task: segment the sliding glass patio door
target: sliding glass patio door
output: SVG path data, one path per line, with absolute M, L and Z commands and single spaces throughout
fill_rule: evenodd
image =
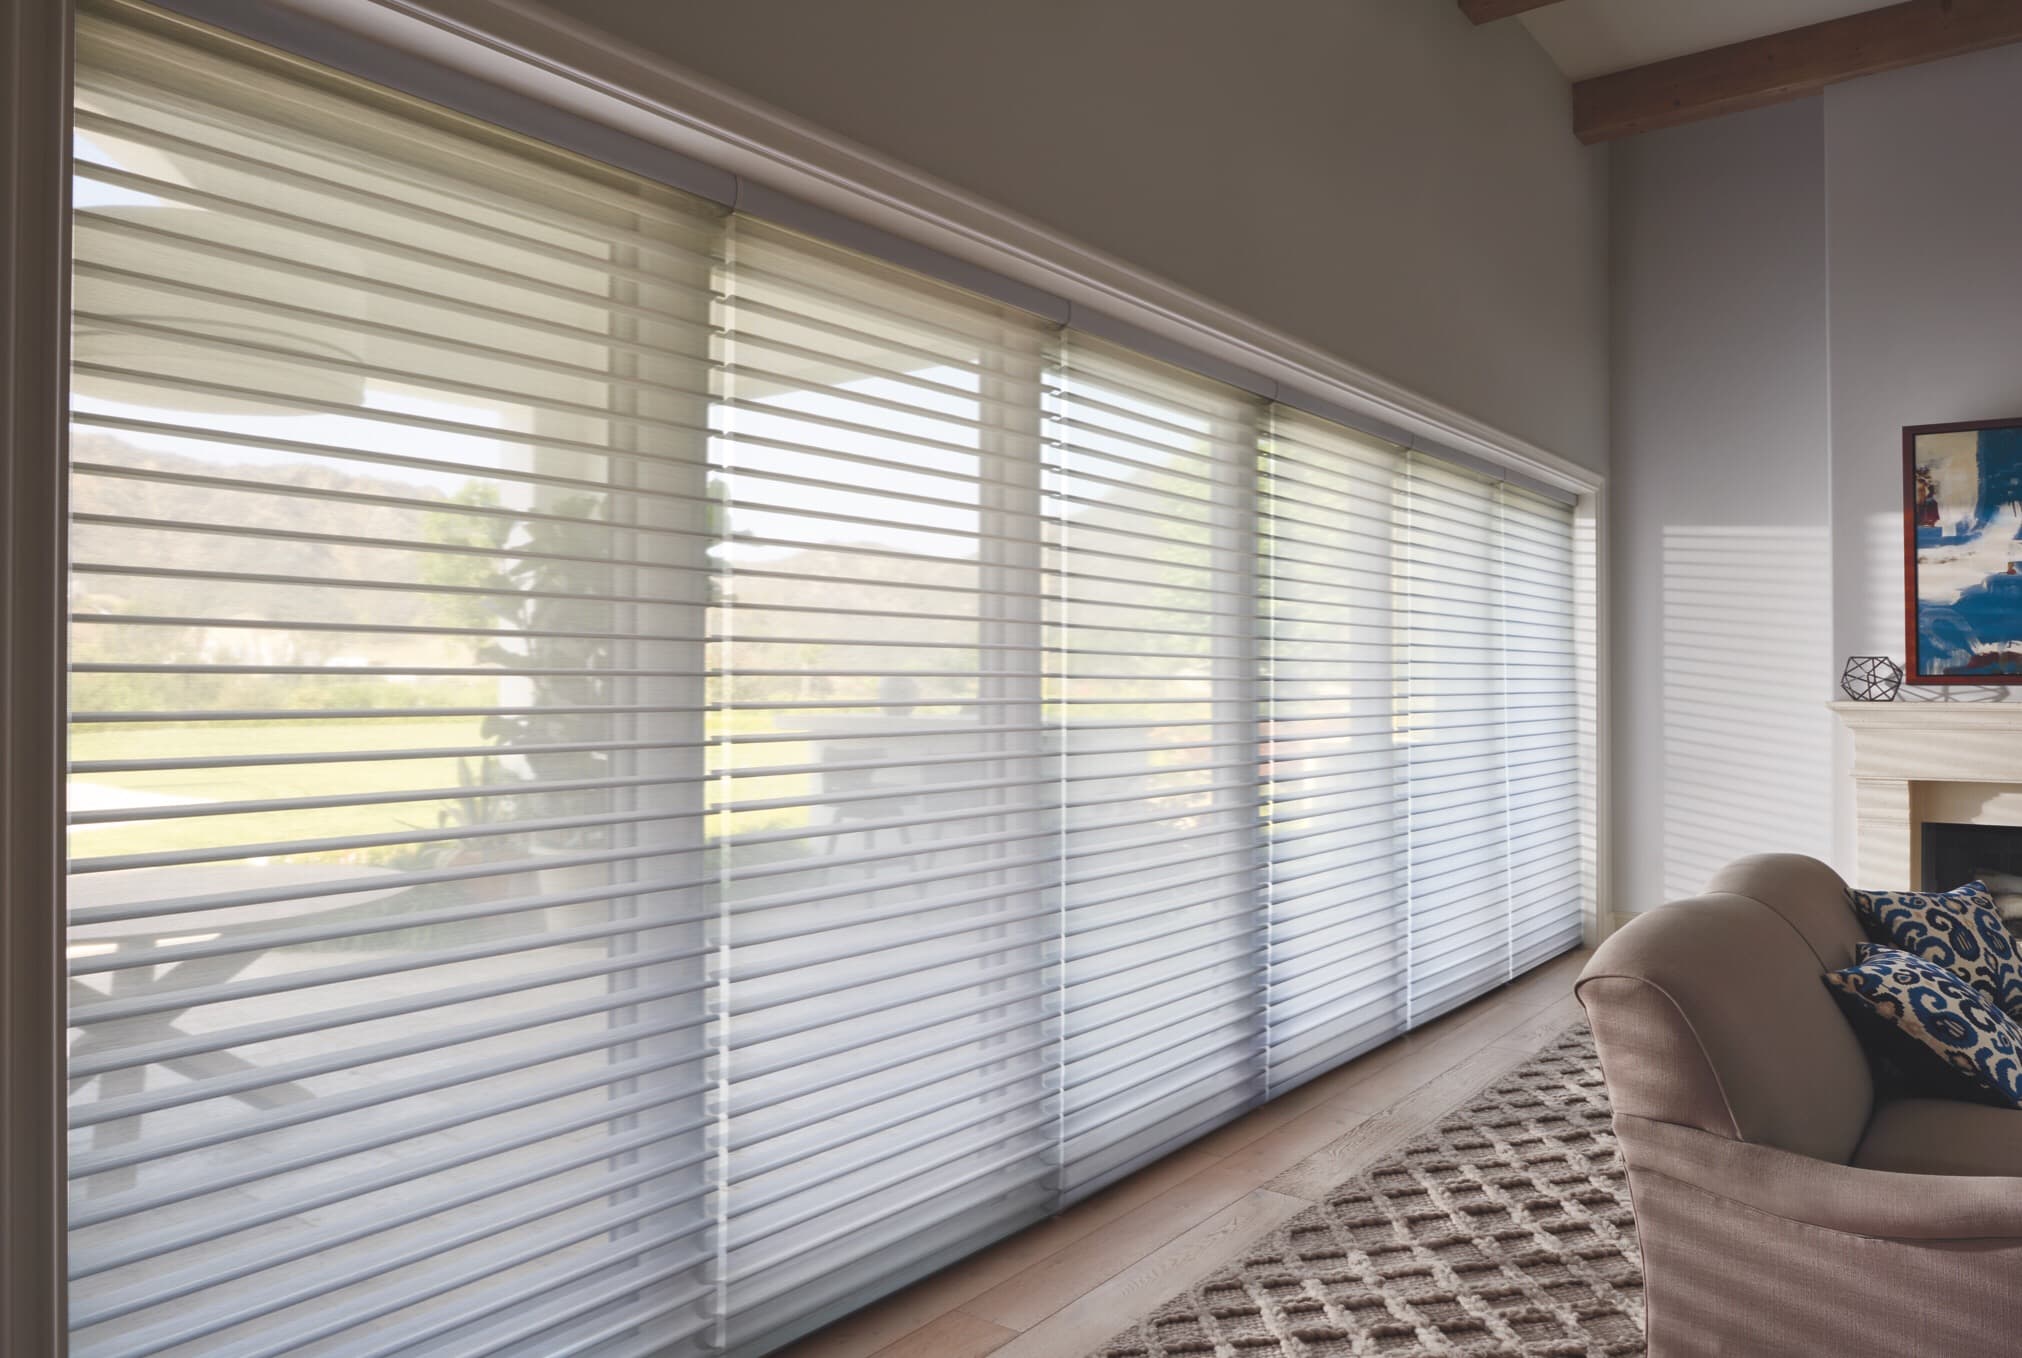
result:
M 78 31 L 69 864 L 71 1349 L 81 1358 L 636 1358 L 759 1353 L 1093 1192 L 1241 1113 L 1574 945 L 1590 890 L 1591 589 L 1571 505 L 942 283 L 135 4 L 100 4 Z

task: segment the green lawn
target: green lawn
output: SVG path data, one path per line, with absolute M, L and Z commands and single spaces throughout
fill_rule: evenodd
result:
M 342 752 L 374 748 L 463 748 L 484 745 L 478 718 L 336 721 L 308 723 L 194 723 L 176 726 L 95 726 L 72 731 L 72 762 Z M 415 759 L 77 774 L 72 781 L 97 785 L 104 801 L 122 800 L 113 791 L 212 801 L 260 800 L 414 790 L 457 785 L 458 772 L 455 760 Z M 79 857 L 148 852 L 307 836 L 321 838 L 435 827 L 441 803 L 420 802 L 243 816 L 170 818 L 81 828 L 72 833 L 72 852 Z
M 74 729 L 71 738 L 72 762 L 348 752 L 369 749 L 477 748 L 486 745 L 479 718 L 423 719 L 164 725 L 101 725 Z M 209 801 L 266 800 L 458 787 L 459 761 L 452 759 L 406 759 L 74 774 L 73 806 L 128 804 L 128 794 Z M 234 816 L 173 817 L 78 828 L 72 832 L 72 855 L 92 857 L 304 838 L 323 838 L 396 833 L 459 824 L 459 807 L 450 801 L 422 801 Z M 802 809 L 740 815 L 735 830 L 773 829 L 806 820 Z M 812 758 L 809 746 L 789 742 L 761 747 L 763 762 L 789 764 Z M 813 791 L 811 776 L 770 780 L 763 795 L 769 798 Z M 395 861 L 414 850 L 402 847 L 367 851 L 362 861 Z M 741 729 L 750 729 L 752 714 L 738 714 Z

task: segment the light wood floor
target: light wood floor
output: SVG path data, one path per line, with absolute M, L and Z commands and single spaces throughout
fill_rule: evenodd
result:
M 1413 1136 L 1574 1023 L 1581 1014 L 1570 988 L 1588 953 L 1578 950 L 1303 1086 L 1068 1209 L 801 1340 L 781 1353 L 782 1358 L 1078 1358 L 1188 1285 L 1232 1260 L 1246 1245 Z

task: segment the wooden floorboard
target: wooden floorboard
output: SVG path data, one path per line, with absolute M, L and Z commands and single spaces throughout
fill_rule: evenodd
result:
M 1311 1205 L 1304 1200 L 1257 1188 L 1093 1287 L 996 1351 L 1003 1358 L 1074 1358 L 1104 1341 L 1130 1320 L 1155 1308 L 1167 1298 L 1222 1266 L 1240 1249 Z
M 1587 954 L 1582 950 L 1559 959 L 1284 1095 L 1050 1219 L 969 1257 L 790 1346 L 779 1358 L 1076 1358 L 1180 1290 L 1233 1260 L 1244 1247 L 1409 1140 L 1579 1020 L 1571 986 Z
M 1006 1343 L 1019 1337 L 1018 1332 L 986 1321 L 960 1310 L 946 1312 L 880 1351 L 882 1358 L 977 1358 L 1001 1350 Z

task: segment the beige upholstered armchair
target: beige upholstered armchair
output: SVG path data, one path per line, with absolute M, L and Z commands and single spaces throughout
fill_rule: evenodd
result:
M 1576 987 L 1594 1030 L 1628 1175 L 1645 1262 L 1650 1358 L 1711 1354 L 1778 1356 L 1880 1354 L 1966 1358 L 2022 1355 L 2022 1112 L 1933 1098 L 1881 1101 L 1854 1033 L 1819 977 L 1850 962 L 1862 934 L 1833 870 L 1805 856 L 1769 855 L 1740 860 L 1717 875 L 1705 894 L 1638 917 L 1603 943 Z

